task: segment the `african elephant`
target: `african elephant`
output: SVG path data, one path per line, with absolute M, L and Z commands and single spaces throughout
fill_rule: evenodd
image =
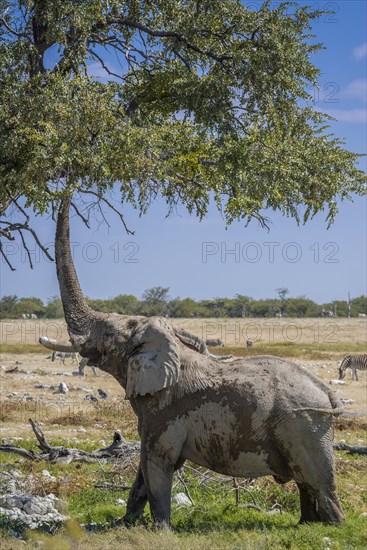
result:
M 335 489 L 332 438 L 333 434 L 332 415 L 340 412 L 339 403 L 328 386 L 299 366 L 275 357 L 265 356 L 237 360 L 228 365 L 222 365 L 194 346 L 188 344 L 188 338 L 180 337 L 167 319 L 97 313 L 90 309 L 83 296 L 72 260 L 69 243 L 69 199 L 65 199 L 58 217 L 56 236 L 56 256 L 58 280 L 71 344 L 51 343 L 43 338 L 42 343 L 48 347 L 65 351 L 72 349 L 89 359 L 88 363 L 113 375 L 123 387 L 138 418 L 138 428 L 141 439 L 141 456 L 140 467 L 128 499 L 126 519 L 141 515 L 148 500 L 154 521 L 158 524 L 170 524 L 170 500 L 173 473 L 188 460 L 226 475 L 245 477 L 272 475 L 282 482 L 292 479 L 297 483 L 300 494 L 302 522 L 340 523 L 344 518 Z

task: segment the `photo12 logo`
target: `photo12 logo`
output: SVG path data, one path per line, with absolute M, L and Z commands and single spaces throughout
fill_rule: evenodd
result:
M 309 324 L 303 324 L 291 319 L 287 319 L 282 322 L 278 320 L 264 319 L 259 320 L 251 319 L 253 320 L 220 322 L 212 321 L 204 321 L 202 325 L 202 337 L 204 341 L 217 340 L 226 345 L 235 344 L 250 347 L 256 342 L 269 343 L 282 342 L 295 343 L 300 342 L 304 339 L 314 343 L 338 343 L 337 337 L 339 330 L 339 325 L 335 322 L 313 322 Z
M 117 241 L 111 244 L 102 246 L 99 242 L 91 241 L 84 243 L 74 241 L 70 243 L 71 254 L 74 260 L 80 258 L 85 262 L 93 264 L 97 263 L 107 257 L 112 257 L 114 263 L 139 263 L 139 258 L 138 254 L 140 250 L 138 243 L 134 241 L 124 242 Z M 42 249 L 35 243 L 33 249 L 29 246 L 25 247 L 22 243 L 17 243 L 12 241 L 3 243 L 3 251 L 6 257 L 10 259 L 17 260 L 21 263 L 28 263 L 29 257 L 31 257 L 32 265 L 43 262 L 52 263 L 55 256 L 54 249 L 54 242 L 45 243 L 44 247 L 50 256 L 49 258 Z M 4 255 L 1 260 L 4 261 Z
M 279 242 L 258 242 L 252 241 L 244 243 L 236 242 L 231 243 L 223 242 L 202 242 L 201 251 L 201 258 L 203 263 L 207 263 L 211 261 L 238 263 L 244 262 L 249 263 L 257 263 L 261 261 L 267 263 L 273 263 L 281 261 L 289 263 L 297 263 L 304 259 L 310 259 L 315 263 L 340 263 L 337 255 L 339 252 L 339 245 L 335 242 L 327 242 L 323 244 L 316 242 L 307 247 L 302 246 L 298 243 L 293 241 L 289 242 L 283 244 Z

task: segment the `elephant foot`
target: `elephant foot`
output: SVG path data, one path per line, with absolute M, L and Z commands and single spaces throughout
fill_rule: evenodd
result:
M 320 519 L 323 523 L 336 525 L 340 525 L 344 521 L 345 517 L 343 512 L 340 506 L 339 501 L 337 495 L 335 491 L 331 491 L 328 496 L 319 496 L 319 504 L 318 511 Z
M 300 492 L 301 510 L 301 517 L 299 524 L 318 522 L 321 522 L 327 524 L 340 525 L 344 520 L 344 515 L 339 503 L 336 492 L 325 489 L 325 492 L 315 490 L 303 484 L 297 483 Z
M 171 531 L 175 531 L 174 526 L 173 528 L 172 524 L 168 524 L 164 521 L 154 521 L 152 529 L 155 531 L 164 531 L 166 530 Z
M 124 526 L 128 528 L 141 525 L 146 526 L 148 525 L 148 522 L 146 518 L 143 514 L 126 514 L 120 521 L 122 526 Z

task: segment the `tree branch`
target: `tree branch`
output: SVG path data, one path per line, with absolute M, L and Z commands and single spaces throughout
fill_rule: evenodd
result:
M 11 271 L 15 271 L 15 269 L 10 262 L 3 250 L 3 247 L 1 241 L 0 242 L 0 252 L 4 259 L 7 264 L 11 270 Z
M 138 22 L 128 18 L 107 18 L 107 24 L 109 25 L 118 24 L 136 29 L 145 33 L 152 37 L 163 38 L 171 38 L 184 44 L 189 49 L 214 60 L 220 63 L 232 59 L 232 56 L 226 55 L 218 55 L 210 50 L 204 50 L 194 45 L 185 37 L 181 34 L 175 31 L 154 30 Z M 97 27 L 95 27 L 96 31 Z
M 0 21 L 8 31 L 10 33 L 15 36 L 19 38 L 28 38 L 26 34 L 25 33 L 21 33 L 14 30 L 9 26 L 4 17 L 0 18 Z
M 20 235 L 22 242 L 23 245 L 27 253 L 28 259 L 30 266 L 31 269 L 33 269 L 33 265 L 30 252 L 25 241 L 23 234 L 21 229 L 18 229 L 18 231 Z
M 109 202 L 106 198 L 91 190 L 85 190 L 79 189 L 79 192 L 85 194 L 90 194 L 98 198 L 98 202 L 102 201 L 118 215 L 128 235 L 134 235 L 135 233 L 136 232 L 130 230 L 127 226 L 123 216 L 120 211 Z
M 334 449 L 337 450 L 341 450 L 348 451 L 349 454 L 358 454 L 367 455 L 367 447 L 359 446 L 352 446 L 345 443 L 340 442 L 340 443 L 334 445 Z
M 119 79 L 124 80 L 126 80 L 124 78 L 116 73 L 115 73 L 108 68 L 103 60 L 94 50 L 88 49 L 89 53 L 97 59 L 100 63 L 102 67 L 108 74 L 108 75 L 113 76 Z
M 89 229 L 90 229 L 89 220 L 83 216 L 83 215 L 78 209 L 74 202 L 71 202 L 71 205 L 74 209 L 77 215 L 81 218 L 83 222 L 87 227 Z

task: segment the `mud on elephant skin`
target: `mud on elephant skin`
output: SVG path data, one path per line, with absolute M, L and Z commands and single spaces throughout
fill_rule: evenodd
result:
M 122 386 L 138 418 L 138 427 L 141 438 L 141 458 L 139 470 L 128 500 L 126 519 L 142 515 L 148 501 L 155 523 L 169 525 L 172 479 L 175 470 L 188 460 L 226 475 L 245 477 L 272 475 L 281 481 L 296 480 L 300 493 L 302 522 L 340 523 L 344 518 L 336 493 L 332 441 L 332 415 L 340 412 L 339 403 L 328 386 L 299 366 L 275 357 L 267 356 L 241 359 L 223 366 L 208 355 L 198 339 L 194 345 L 176 331 L 165 318 L 150 318 L 98 313 L 89 308 L 82 293 L 71 256 L 69 241 L 69 199 L 65 199 L 58 217 L 55 248 L 59 284 L 71 344 L 60 344 L 64 352 L 68 346 L 89 359 L 88 364 L 96 366 L 114 376 Z M 58 343 L 52 343 L 53 349 L 57 349 Z

